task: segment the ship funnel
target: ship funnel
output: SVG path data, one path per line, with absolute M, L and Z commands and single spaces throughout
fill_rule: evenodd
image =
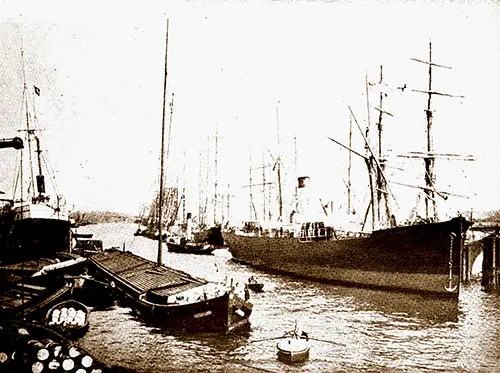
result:
M 39 194 L 44 194 L 45 192 L 45 186 L 44 175 L 37 175 L 36 178 L 37 185 L 37 189 Z
M 191 240 L 192 238 L 192 215 L 191 213 L 187 213 L 186 216 L 186 238 L 187 240 Z
M 310 193 L 308 186 L 309 186 L 310 178 L 309 176 L 298 177 L 297 194 L 297 212 L 303 215 L 308 213 L 310 205 L 309 201 L 310 197 L 309 195 Z

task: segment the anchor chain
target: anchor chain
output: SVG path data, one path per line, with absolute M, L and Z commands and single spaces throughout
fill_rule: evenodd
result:
M 453 287 L 452 288 L 453 276 L 452 272 L 453 268 L 453 247 L 454 239 L 456 236 L 456 234 L 452 232 L 450 235 L 450 240 L 449 261 L 449 278 L 448 287 L 445 286 L 445 290 L 449 292 L 454 292 L 458 289 L 458 284 Z

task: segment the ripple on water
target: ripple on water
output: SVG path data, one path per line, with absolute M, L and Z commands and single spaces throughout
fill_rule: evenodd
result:
M 199 256 L 165 253 L 165 262 L 169 265 L 201 277 L 233 277 L 235 281 L 244 282 L 251 275 L 257 275 L 264 283 L 265 292 L 251 295 L 254 308 L 251 318 L 251 329 L 247 333 L 223 337 L 209 335 L 174 336 L 143 324 L 133 316 L 128 308 L 117 307 L 104 311 L 92 311 L 91 326 L 86 336 L 80 340 L 83 346 L 109 363 L 115 363 L 143 372 L 182 371 L 252 371 L 248 366 L 279 372 L 329 372 L 350 371 L 377 372 L 395 371 L 400 372 L 500 372 L 500 296 L 484 292 L 477 283 L 463 288 L 458 307 L 448 302 L 404 294 L 332 286 L 263 273 L 235 263 L 223 255 L 197 257 Z M 80 233 L 95 233 L 96 238 L 103 238 L 105 247 L 125 245 L 127 249 L 155 261 L 157 243 L 140 237 L 134 237 L 135 225 L 118 223 L 82 227 Z M 276 341 L 251 342 L 257 340 L 275 337 L 294 327 L 295 322 L 312 337 L 310 360 L 296 367 L 286 365 L 276 360 Z

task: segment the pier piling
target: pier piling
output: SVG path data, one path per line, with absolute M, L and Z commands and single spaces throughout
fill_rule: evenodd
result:
M 497 289 L 499 288 L 500 279 L 499 278 L 498 264 L 500 259 L 500 235 L 497 233 L 488 237 L 484 239 L 483 259 L 482 270 L 483 274 L 482 279 L 482 285 L 488 288 Z

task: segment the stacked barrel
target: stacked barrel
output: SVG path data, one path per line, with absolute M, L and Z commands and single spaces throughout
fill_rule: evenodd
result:
M 7 331 L 5 327 L 0 327 L 0 372 L 29 372 L 34 373 L 51 372 L 58 373 L 62 372 L 73 373 L 101 373 L 102 370 L 89 354 L 76 346 L 69 343 L 61 343 L 53 339 L 40 339 L 30 334 L 26 328 L 13 328 Z
M 87 316 L 83 310 L 77 310 L 73 307 L 61 307 L 61 309 L 55 308 L 49 317 L 48 325 L 53 326 L 51 325 L 72 326 L 77 326 L 81 327 L 85 325 Z

